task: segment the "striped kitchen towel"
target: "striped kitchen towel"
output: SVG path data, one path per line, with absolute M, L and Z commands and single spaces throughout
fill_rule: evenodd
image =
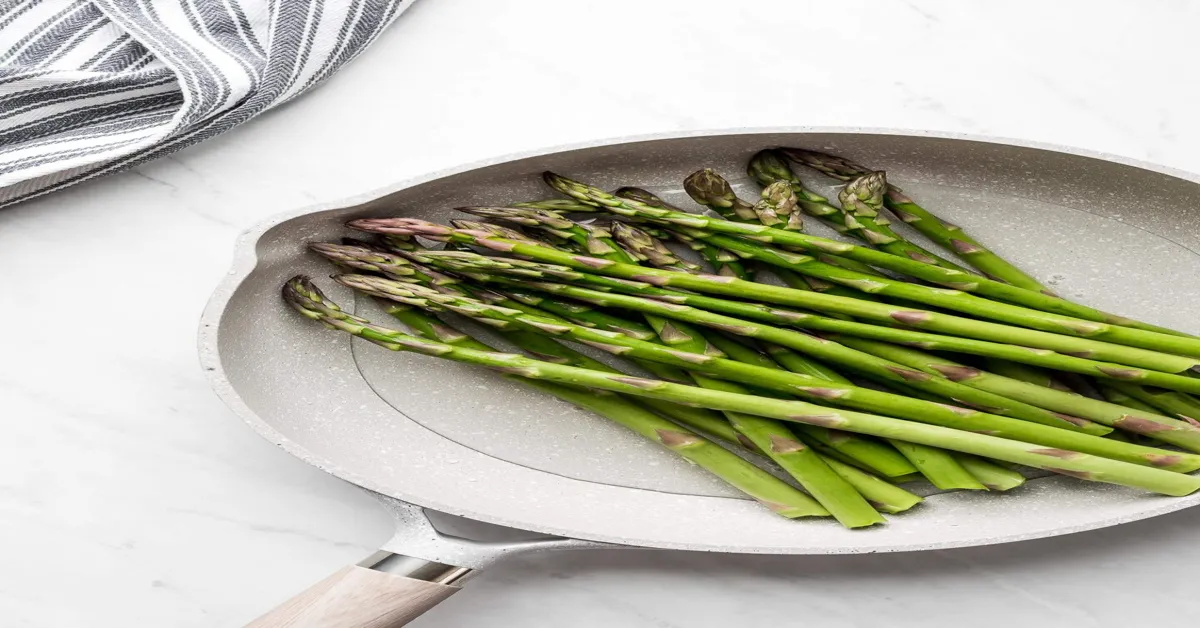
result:
M 361 53 L 413 0 L 17 0 L 0 0 L 0 207 L 145 162 L 216 135 L 306 91 Z

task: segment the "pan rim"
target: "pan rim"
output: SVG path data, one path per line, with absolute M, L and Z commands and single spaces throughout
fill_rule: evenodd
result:
M 751 127 L 644 134 L 617 137 L 539 148 L 501 155 L 420 175 L 380 188 L 336 200 L 319 203 L 276 214 L 243 231 L 237 238 L 230 270 L 216 286 L 201 315 L 197 339 L 200 364 L 209 383 L 219 398 L 260 436 L 303 461 L 363 489 L 406 501 L 405 497 L 327 462 L 277 431 L 246 404 L 224 372 L 218 349 L 220 324 L 230 299 L 258 266 L 257 241 L 272 228 L 299 217 L 350 207 L 431 181 L 503 163 L 576 150 L 650 141 L 722 136 L 786 134 L 849 134 L 944 139 L 1035 149 L 1115 163 L 1200 184 L 1200 175 L 1174 168 L 1099 151 L 1019 139 L 949 132 L 877 127 L 784 126 L 780 127 Z M 640 546 L 650 548 L 699 550 L 735 553 L 810 554 L 847 554 L 920 551 L 989 545 L 1036 539 L 1094 530 L 1171 513 L 1200 503 L 1200 493 L 1188 497 L 1163 500 L 1159 506 L 1064 527 L 975 539 L 938 542 L 894 543 L 848 547 L 808 546 L 756 548 L 700 547 L 687 543 L 654 542 Z M 611 543 L 628 542 L 620 537 L 535 526 L 450 505 L 425 502 L 420 505 L 451 514 L 537 532 Z

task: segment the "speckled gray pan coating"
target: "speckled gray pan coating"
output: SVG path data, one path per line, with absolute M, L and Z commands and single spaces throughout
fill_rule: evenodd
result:
M 946 493 L 878 528 L 850 532 L 829 521 L 788 521 L 774 516 L 683 462 L 600 419 L 484 372 L 422 356 L 400 355 L 322 328 L 293 314 L 278 298 L 281 282 L 299 272 L 325 277 L 331 268 L 303 249 L 306 242 L 344 236 L 343 221 L 363 216 L 412 215 L 444 222 L 453 206 L 495 204 L 550 196 L 537 175 L 546 168 L 605 187 L 640 185 L 691 208 L 680 188 L 685 175 L 707 165 L 730 177 L 747 196 L 757 192 L 743 174 L 747 157 L 765 146 L 799 146 L 837 153 L 889 171 L 890 179 L 929 209 L 965 226 L 978 238 L 1069 296 L 1104 309 L 1199 333 L 1195 312 L 1200 286 L 1200 189 L 1193 175 L 1062 149 L 981 139 L 867 130 L 790 130 L 722 132 L 625 140 L 494 160 L 278 218 L 242 236 L 232 271 L 212 298 L 199 331 L 202 362 L 220 396 L 261 435 L 311 464 L 371 490 L 448 513 L 527 530 L 630 545 L 715 551 L 809 554 L 919 550 L 1015 541 L 1107 526 L 1169 512 L 1200 502 L 1200 496 L 1173 499 L 1058 477 L 1038 479 L 1009 494 Z M 383 317 L 327 279 L 318 283 L 335 298 L 379 319 Z M 798 174 L 826 194 L 831 181 L 800 167 Z

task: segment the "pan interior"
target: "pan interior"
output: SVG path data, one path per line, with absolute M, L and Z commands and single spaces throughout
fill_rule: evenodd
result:
M 493 204 L 551 196 L 536 175 L 546 168 L 607 188 L 638 184 L 683 207 L 696 210 L 678 183 L 693 170 L 710 165 L 730 178 L 745 199 L 758 190 L 741 174 L 747 157 L 765 146 L 793 145 L 829 150 L 890 170 L 890 179 L 923 205 L 959 225 L 1066 296 L 1104 309 L 1196 333 L 1192 305 L 1200 291 L 1200 211 L 1200 193 L 1192 182 L 1125 165 L 1049 151 L 962 140 L 849 133 L 801 134 L 782 133 L 675 138 L 575 150 L 491 165 L 281 222 L 256 239 L 254 270 L 235 286 L 220 316 L 217 351 L 230 398 L 255 428 L 305 460 L 378 492 L 456 514 L 528 529 L 632 544 L 741 551 L 826 552 L 877 551 L 974 544 L 1054 534 L 1147 516 L 1191 503 L 1057 478 L 1040 479 L 1008 496 L 946 494 L 884 528 L 849 534 L 831 523 L 785 523 L 733 493 L 701 471 L 601 419 L 489 373 L 428 357 L 394 353 L 320 328 L 291 313 L 278 298 L 279 285 L 294 273 L 310 273 L 333 298 L 378 322 L 391 324 L 377 307 L 324 279 L 332 269 L 303 248 L 308 241 L 334 241 L 347 234 L 343 222 L 361 216 L 410 215 L 445 222 L 455 206 Z M 797 169 L 811 188 L 833 198 L 837 192 L 823 176 Z M 809 230 L 826 236 L 831 232 L 815 224 Z

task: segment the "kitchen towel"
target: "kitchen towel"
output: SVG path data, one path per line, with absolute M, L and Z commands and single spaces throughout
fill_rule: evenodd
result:
M 159 157 L 223 132 L 311 88 L 362 52 L 414 0 L 0 0 L 0 207 Z

